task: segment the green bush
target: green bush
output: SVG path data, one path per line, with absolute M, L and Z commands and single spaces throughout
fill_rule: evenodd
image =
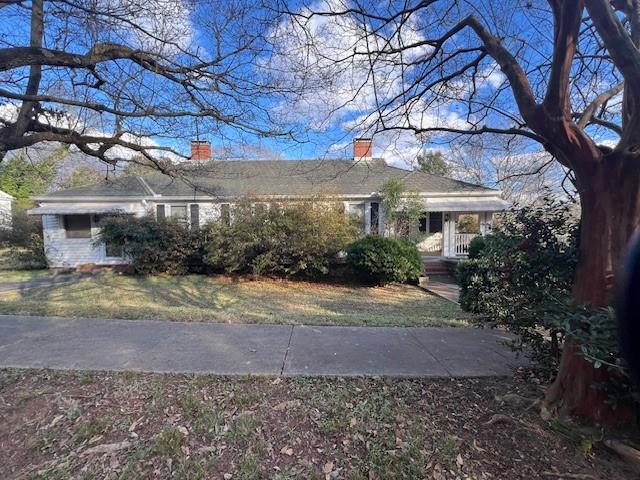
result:
M 347 260 L 354 270 L 358 274 L 364 279 L 379 284 L 385 284 L 391 282 L 404 282 L 416 280 L 421 274 L 423 265 L 421 256 L 415 245 L 407 240 L 381 237 L 377 236 L 366 236 L 349 245 L 347 249 Z
M 503 325 L 519 336 L 515 348 L 528 347 L 542 367 L 553 370 L 558 361 L 565 332 L 551 319 L 552 315 L 570 296 L 577 259 L 577 240 L 578 228 L 577 219 L 571 212 L 570 206 L 550 200 L 541 205 L 523 208 L 509 212 L 498 222 L 492 234 L 484 237 L 484 245 L 478 245 L 473 257 L 459 264 L 457 273 L 461 288 L 460 302 L 463 309 L 479 314 L 480 321 Z
M 328 275 L 332 264 L 336 262 L 339 253 L 358 236 L 359 231 L 353 220 L 346 216 L 338 204 L 320 199 L 310 202 L 287 204 L 276 203 L 253 205 L 249 200 L 233 208 L 230 222 L 221 219 L 212 223 L 207 227 L 204 262 L 213 270 L 228 273 L 249 273 L 287 277 L 298 276 L 312 278 Z
M 485 236 L 479 235 L 472 239 L 469 243 L 468 250 L 468 258 L 473 259 L 478 258 L 481 252 L 485 246 Z
M 193 272 L 198 273 L 203 272 L 204 264 L 202 259 L 203 249 L 203 238 L 200 230 L 190 230 L 184 225 L 171 221 L 164 221 L 158 222 L 152 215 L 139 218 L 126 215 L 105 216 L 100 222 L 101 232 L 96 242 L 122 248 L 122 254 L 130 259 L 134 271 L 139 274 L 145 274 L 166 273 L 180 275 Z

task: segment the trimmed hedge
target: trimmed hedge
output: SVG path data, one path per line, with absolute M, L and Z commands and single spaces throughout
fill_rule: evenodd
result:
M 403 239 L 388 238 L 373 235 L 364 237 L 351 244 L 347 249 L 347 261 L 352 267 L 355 273 L 365 280 L 378 284 L 384 284 L 392 282 L 402 283 L 417 280 L 421 273 L 423 266 L 422 259 L 418 250 L 414 244 Z

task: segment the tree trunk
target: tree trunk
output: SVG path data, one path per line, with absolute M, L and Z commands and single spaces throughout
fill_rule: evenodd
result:
M 631 236 L 640 224 L 640 163 L 634 155 L 625 156 L 615 152 L 606 156 L 599 162 L 583 166 L 576 173 L 577 186 L 581 202 L 580 254 L 573 291 L 575 299 L 581 303 L 587 303 L 594 307 L 612 305 L 613 301 L 616 275 L 622 263 Z M 546 393 L 545 406 L 548 413 L 559 415 L 568 414 L 581 417 L 594 424 L 617 425 L 628 422 L 633 416 L 631 409 L 612 408 L 607 402 L 606 391 L 592 387 L 596 383 L 606 383 L 609 378 L 608 371 L 604 368 L 595 369 L 580 353 L 580 346 L 570 338 L 564 347 L 556 380 Z

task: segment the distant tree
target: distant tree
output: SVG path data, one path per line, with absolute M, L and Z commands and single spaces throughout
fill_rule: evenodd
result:
M 448 176 L 451 172 L 451 168 L 441 151 L 426 151 L 418 154 L 417 159 L 417 166 L 419 171 L 426 173 L 443 176 Z
M 149 174 L 157 170 L 156 165 L 160 165 L 163 171 L 171 171 L 171 161 L 166 158 L 159 158 L 152 162 L 148 160 L 143 156 L 139 155 L 135 155 L 127 162 L 122 170 L 122 174 L 129 176 L 140 176 Z
M 105 174 L 95 167 L 88 165 L 79 165 L 72 171 L 70 175 L 58 184 L 59 189 L 64 189 L 88 186 L 103 183 L 105 180 Z
M 32 161 L 28 159 L 23 155 L 18 155 L 0 164 L 0 189 L 11 195 L 16 199 L 15 201 L 17 208 L 25 208 L 31 205 L 31 197 L 45 193 L 51 186 L 56 176 L 58 163 L 60 158 L 57 153 L 38 161 Z

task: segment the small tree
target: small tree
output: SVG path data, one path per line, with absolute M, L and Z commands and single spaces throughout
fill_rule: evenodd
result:
M 432 152 L 422 152 L 417 155 L 417 162 L 418 170 L 426 173 L 443 176 L 449 175 L 451 173 L 451 169 L 444 156 L 441 151 L 436 151 Z
M 419 198 L 415 192 L 408 191 L 404 183 L 399 180 L 392 179 L 384 183 L 379 192 L 385 217 L 385 232 L 389 235 L 417 241 L 417 229 L 420 217 L 424 214 L 424 207 L 421 203 Z

